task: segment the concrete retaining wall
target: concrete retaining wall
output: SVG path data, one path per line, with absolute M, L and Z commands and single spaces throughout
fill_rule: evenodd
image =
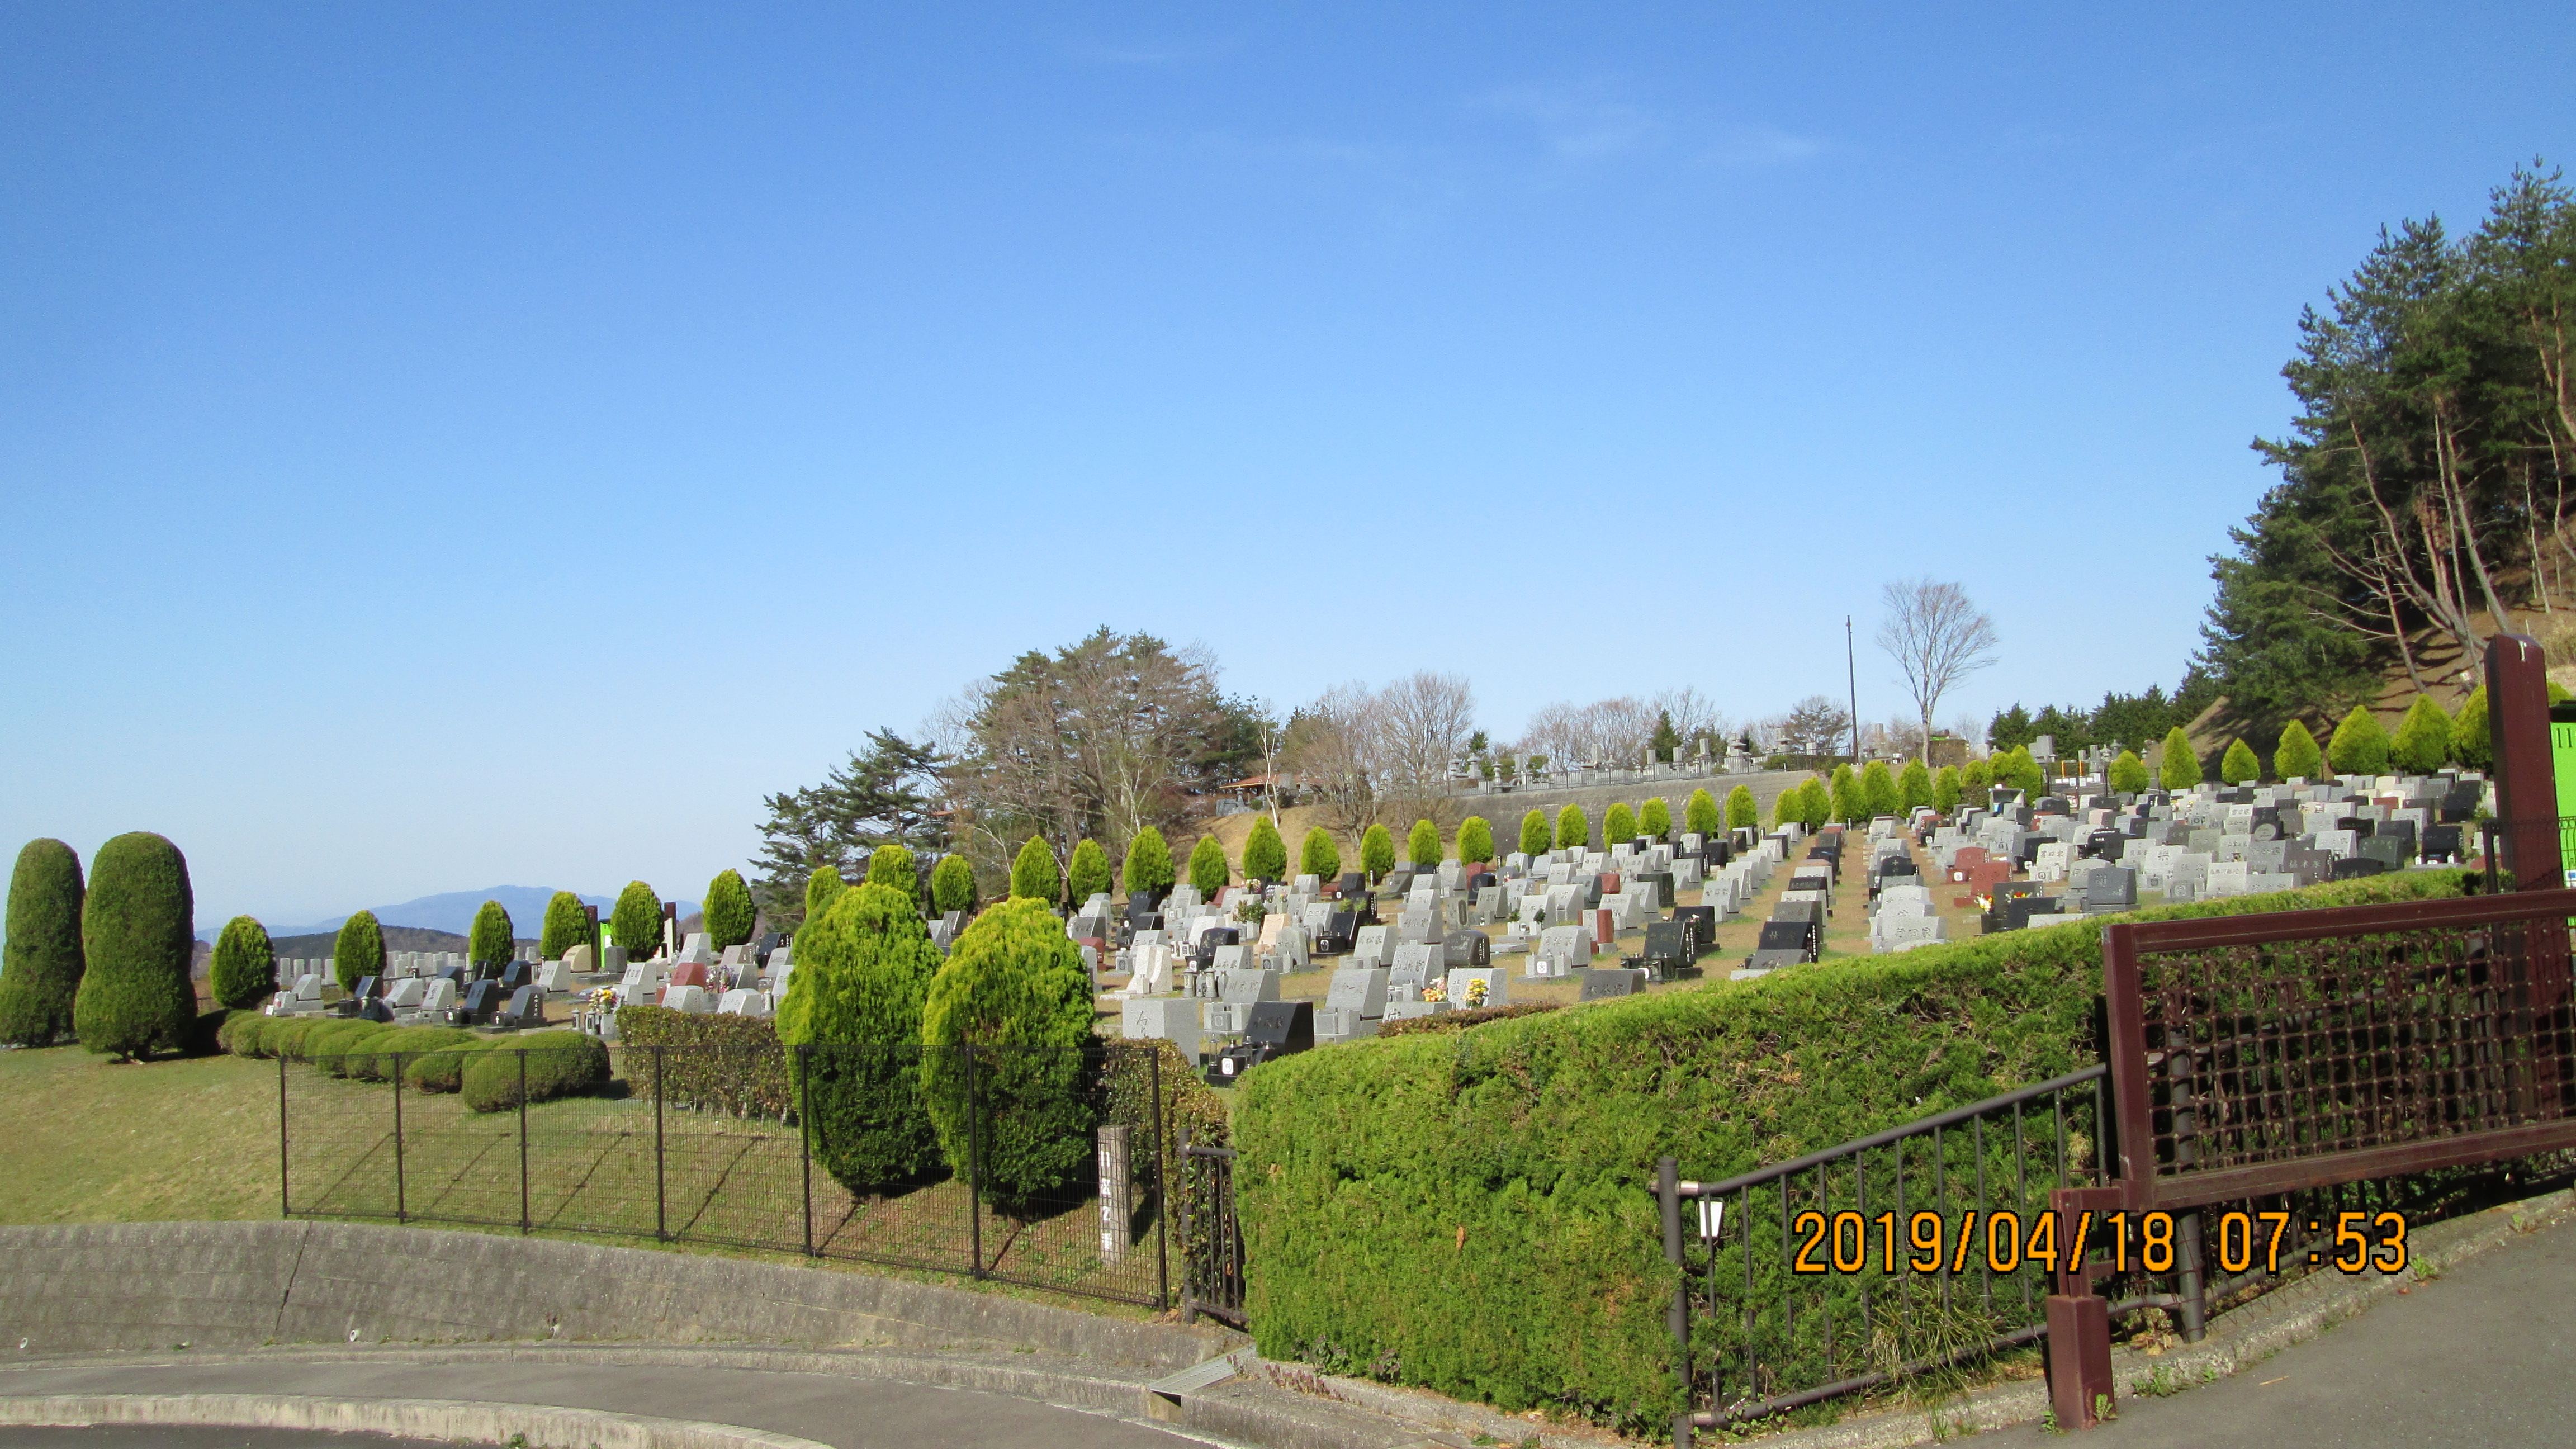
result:
M 986 1293 L 877 1276 L 724 1258 L 495 1235 L 342 1223 L 244 1222 L 0 1227 L 0 1351 L 30 1356 L 109 1350 L 225 1349 L 273 1343 L 446 1342 L 529 1340 L 1020 1348 L 1111 1363 L 1177 1370 L 1224 1352 L 1243 1341 L 1227 1331 L 1112 1318 Z

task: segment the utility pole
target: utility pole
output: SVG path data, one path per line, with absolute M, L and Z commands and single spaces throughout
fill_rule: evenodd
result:
M 1851 739 L 1852 743 L 1851 758 L 1853 767 L 1856 771 L 1860 766 L 1859 754 L 1860 724 L 1857 713 L 1856 694 L 1856 664 L 1854 652 L 1852 618 L 1847 614 L 1846 621 L 1847 664 L 1847 681 L 1849 689 Z

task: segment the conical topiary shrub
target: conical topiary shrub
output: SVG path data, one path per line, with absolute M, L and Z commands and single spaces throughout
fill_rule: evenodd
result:
M 2108 772 L 2110 788 L 2116 793 L 2136 794 L 2146 792 L 2151 786 L 2150 771 L 2135 751 L 2125 749 L 2112 761 Z
M 952 854 L 942 858 L 932 871 L 931 884 L 935 907 L 940 913 L 972 911 L 975 906 L 977 890 L 972 864 L 962 855 Z
M 1560 850 L 1588 848 L 1590 841 L 1590 825 L 1586 815 L 1579 805 L 1567 804 L 1558 813 L 1555 836 L 1555 847 Z
M 1893 773 L 1885 761 L 1873 760 L 1862 771 L 1860 781 L 1862 803 L 1871 817 L 1894 816 L 1900 812 L 1901 800 Z
M 1471 866 L 1492 861 L 1497 857 L 1490 823 L 1482 817 L 1470 815 L 1461 823 L 1457 838 L 1457 856 L 1462 863 Z
M 345 920 L 336 934 L 332 962 L 332 975 L 343 992 L 353 991 L 365 977 L 383 975 L 385 948 L 380 924 L 371 911 L 360 910 Z
M 2419 694 L 2403 719 L 2392 744 L 2390 761 L 2403 773 L 2425 776 L 2439 769 L 2451 758 L 2453 719 L 2427 696 Z
M 1526 813 L 1521 825 L 1519 840 L 1520 853 L 1535 857 L 1550 851 L 1552 843 L 1552 832 L 1543 811 L 1534 807 Z
M 2220 781 L 2232 788 L 2259 779 L 2261 772 L 2260 761 L 2240 737 L 2233 740 L 2223 755 L 2219 768 Z
M 819 920 L 809 920 L 796 939 L 796 968 L 775 1020 L 779 1041 L 788 1048 L 793 1083 L 810 1110 L 814 1158 L 840 1184 L 862 1195 L 922 1178 L 941 1163 L 937 1138 L 920 1098 L 922 1022 L 931 982 L 943 962 L 909 893 L 871 882 L 838 894 Z
M 1930 803 L 1933 809 L 1945 816 L 1957 809 L 1961 800 L 1960 772 L 1957 767 L 1945 765 L 1933 776 Z
M 1723 834 L 1724 818 L 1714 797 L 1705 787 L 1694 790 L 1685 803 L 1683 825 L 1684 832 L 1707 837 Z
M 1096 841 L 1086 838 L 1077 843 L 1068 866 L 1067 879 L 1069 901 L 1078 908 L 1094 895 L 1107 892 L 1111 882 L 1111 873 L 1106 854 Z
M 2452 759 L 2466 768 L 2484 770 L 2492 766 L 2487 693 L 2483 683 L 2475 688 L 2463 703 L 2452 724 Z
M 1229 882 L 1231 875 L 1230 866 L 1222 846 L 1212 834 L 1202 836 L 1193 848 L 1188 863 L 1189 880 L 1205 900 L 1213 901 Z
M 1726 801 L 1727 825 L 1729 829 L 1757 827 L 1760 820 L 1758 804 L 1750 786 L 1739 784 L 1730 791 Z
M 2336 728 L 2328 746 L 2329 767 L 2338 775 L 2379 775 L 2386 772 L 2389 762 L 2389 738 L 2385 729 L 2367 707 L 2356 705 Z
M 82 917 L 85 891 L 80 863 L 73 849 L 60 840 L 36 839 L 22 848 L 12 873 L 7 904 L 5 943 L 0 941 L 0 1043 L 43 1047 L 74 1035 L 74 1005 L 83 974 Z
M 1032 835 L 1017 855 L 1011 873 L 1010 894 L 1014 899 L 1036 900 L 1051 909 L 1062 899 L 1062 878 L 1055 854 L 1040 835 Z
M 1668 802 L 1660 796 L 1646 800 L 1640 807 L 1637 826 L 1639 833 L 1657 842 L 1667 842 L 1672 832 L 1672 819 Z
M 1301 844 L 1299 873 L 1315 875 L 1321 884 L 1335 881 L 1341 872 L 1341 862 L 1338 850 L 1329 833 L 1322 826 L 1311 827 Z
M 922 1094 L 944 1158 L 1002 1214 L 1025 1220 L 1043 1200 L 1071 1188 L 1092 1161 L 1101 1042 L 1094 1032 L 1091 981 L 1076 947 L 1041 900 L 1017 897 L 985 911 L 962 933 L 930 984 L 922 1019 Z M 971 1073 L 963 1048 L 975 1047 Z
M 1122 881 L 1124 889 L 1131 898 L 1150 896 L 1159 899 L 1176 881 L 1176 870 L 1165 839 L 1157 827 L 1144 826 L 1130 842 L 1122 864 Z
M 610 932 L 613 943 L 626 951 L 630 960 L 641 961 L 653 958 L 662 946 L 662 909 L 658 892 L 647 883 L 633 880 L 621 891 L 612 910 Z M 837 871 L 831 871 L 829 889 L 837 889 L 841 883 Z M 809 881 L 808 904 L 811 909 L 815 892 Z
M 1605 844 L 1627 844 L 1638 835 L 1637 819 L 1634 809 L 1624 802 L 1614 802 L 1607 807 L 1603 818 L 1602 833 Z
M 2277 742 L 2274 760 L 2274 774 L 2279 779 L 2315 779 L 2321 775 L 2323 768 L 2323 751 L 2303 722 L 2293 719 L 2284 726 Z
M 808 922 L 819 920 L 828 909 L 831 901 L 847 888 L 836 866 L 826 865 L 815 870 L 809 877 L 805 890 L 803 920 Z M 617 936 L 616 918 L 612 915 L 611 934 L 613 938 Z M 626 904 L 626 895 L 621 894 L 617 908 L 622 911 Z M 628 887 L 630 894 L 642 884 L 637 883 Z M 650 888 L 643 888 L 649 897 Z
M 1417 819 L 1408 836 L 1406 855 L 1408 862 L 1419 871 L 1438 866 L 1443 856 L 1443 848 L 1439 828 L 1427 819 Z
M 540 953 L 544 960 L 561 960 L 569 950 L 576 946 L 592 944 L 588 913 L 584 903 L 573 892 L 557 891 L 550 899 L 545 911 L 540 941 Z
M 217 1006 L 240 1011 L 256 1007 L 277 990 L 274 953 L 270 937 L 260 922 L 246 915 L 233 918 L 220 932 L 209 962 L 209 991 Z
M 2158 771 L 2163 788 L 2172 791 L 2186 790 L 2199 784 L 2203 778 L 2201 766 L 2185 732 L 2177 725 L 2166 736 Z
M 193 954 L 193 893 L 184 856 L 170 840 L 145 831 L 111 838 L 96 854 L 83 904 L 82 935 L 85 967 L 74 1005 L 75 1028 L 84 1046 L 96 1053 L 136 1060 L 156 1050 L 181 1051 L 189 1044 L 197 1012 L 190 972 Z
M 1361 868 L 1372 884 L 1379 882 L 1396 865 L 1397 855 L 1391 833 L 1383 823 L 1372 823 L 1362 834 L 1359 847 Z

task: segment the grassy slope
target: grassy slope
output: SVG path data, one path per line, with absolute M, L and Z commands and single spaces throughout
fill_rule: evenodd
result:
M 0 1155 L 0 1223 L 237 1219 L 277 1215 L 276 1064 L 218 1056 L 121 1065 L 73 1046 L 0 1052 L 0 1119 L 10 1124 Z

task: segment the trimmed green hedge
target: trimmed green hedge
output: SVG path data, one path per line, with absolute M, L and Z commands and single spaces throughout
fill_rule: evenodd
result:
M 1803 968 L 1756 981 L 1621 999 L 1429 1037 L 1395 1034 L 1277 1061 L 1245 1080 L 1234 1115 L 1252 1330 L 1264 1356 L 1414 1384 L 1517 1411 L 1550 1403 L 1635 1432 L 1665 1424 L 1674 1397 L 1664 1313 L 1672 1287 L 1649 1186 L 1658 1156 L 1677 1155 L 1687 1176 L 1706 1179 L 1742 1172 L 2071 1070 L 2096 1056 L 2088 1039 L 2100 976 L 2099 919 Z M 2279 894 L 2149 910 L 2142 918 L 2185 918 L 2458 894 L 2461 872 L 2400 873 Z
M 611 1073 L 608 1048 L 585 1033 L 567 1030 L 536 1032 L 495 1039 L 483 1049 L 464 1058 L 461 1093 L 466 1106 L 477 1113 L 516 1109 L 522 1102 L 543 1102 L 591 1090 L 609 1080 Z
M 1407 1018 L 1385 1023 L 1376 1034 L 1381 1037 L 1456 1032 L 1491 1021 L 1511 1019 L 1561 1009 L 1563 1003 L 1541 1001 L 1509 1004 Z
M 399 1065 L 406 1071 L 416 1057 L 474 1039 L 475 1033 L 463 1028 L 431 1025 L 394 1026 L 364 1042 L 369 1055 L 351 1062 L 347 1075 L 368 1081 L 383 1081 L 391 1078 Z
M 71 847 L 57 839 L 36 839 L 23 846 L 11 875 L 4 940 L 0 940 L 0 1042 L 41 1047 L 74 1034 L 75 1001 L 83 973 L 82 918 L 85 889 L 80 861 Z
M 738 1116 L 786 1120 L 795 1096 L 775 1022 L 736 1015 L 688 1013 L 651 1005 L 621 1006 L 616 1015 L 619 1039 L 618 1066 L 637 1098 L 651 1100 L 658 1088 L 666 1105 Z M 794 981 L 803 982 L 810 967 L 800 965 Z M 670 1048 L 657 1056 L 652 1047 Z
M 436 1050 L 405 1066 L 404 1075 L 405 1083 L 414 1090 L 428 1092 L 455 1092 L 460 1090 L 463 1070 L 469 1058 L 503 1039 L 470 1034 L 469 1039 Z
M 236 916 L 221 930 L 211 955 L 209 970 L 209 992 L 218 1003 L 229 1008 L 254 1008 L 276 991 L 274 951 L 269 937 L 261 923 L 248 916 Z
M 186 859 L 172 841 L 147 831 L 114 836 L 96 852 L 82 909 L 83 972 L 73 1004 L 74 1026 L 83 1045 L 95 1053 L 133 1059 L 146 1057 L 155 1049 L 184 1052 L 192 1045 L 198 1013 L 191 974 L 194 945 L 193 896 Z

